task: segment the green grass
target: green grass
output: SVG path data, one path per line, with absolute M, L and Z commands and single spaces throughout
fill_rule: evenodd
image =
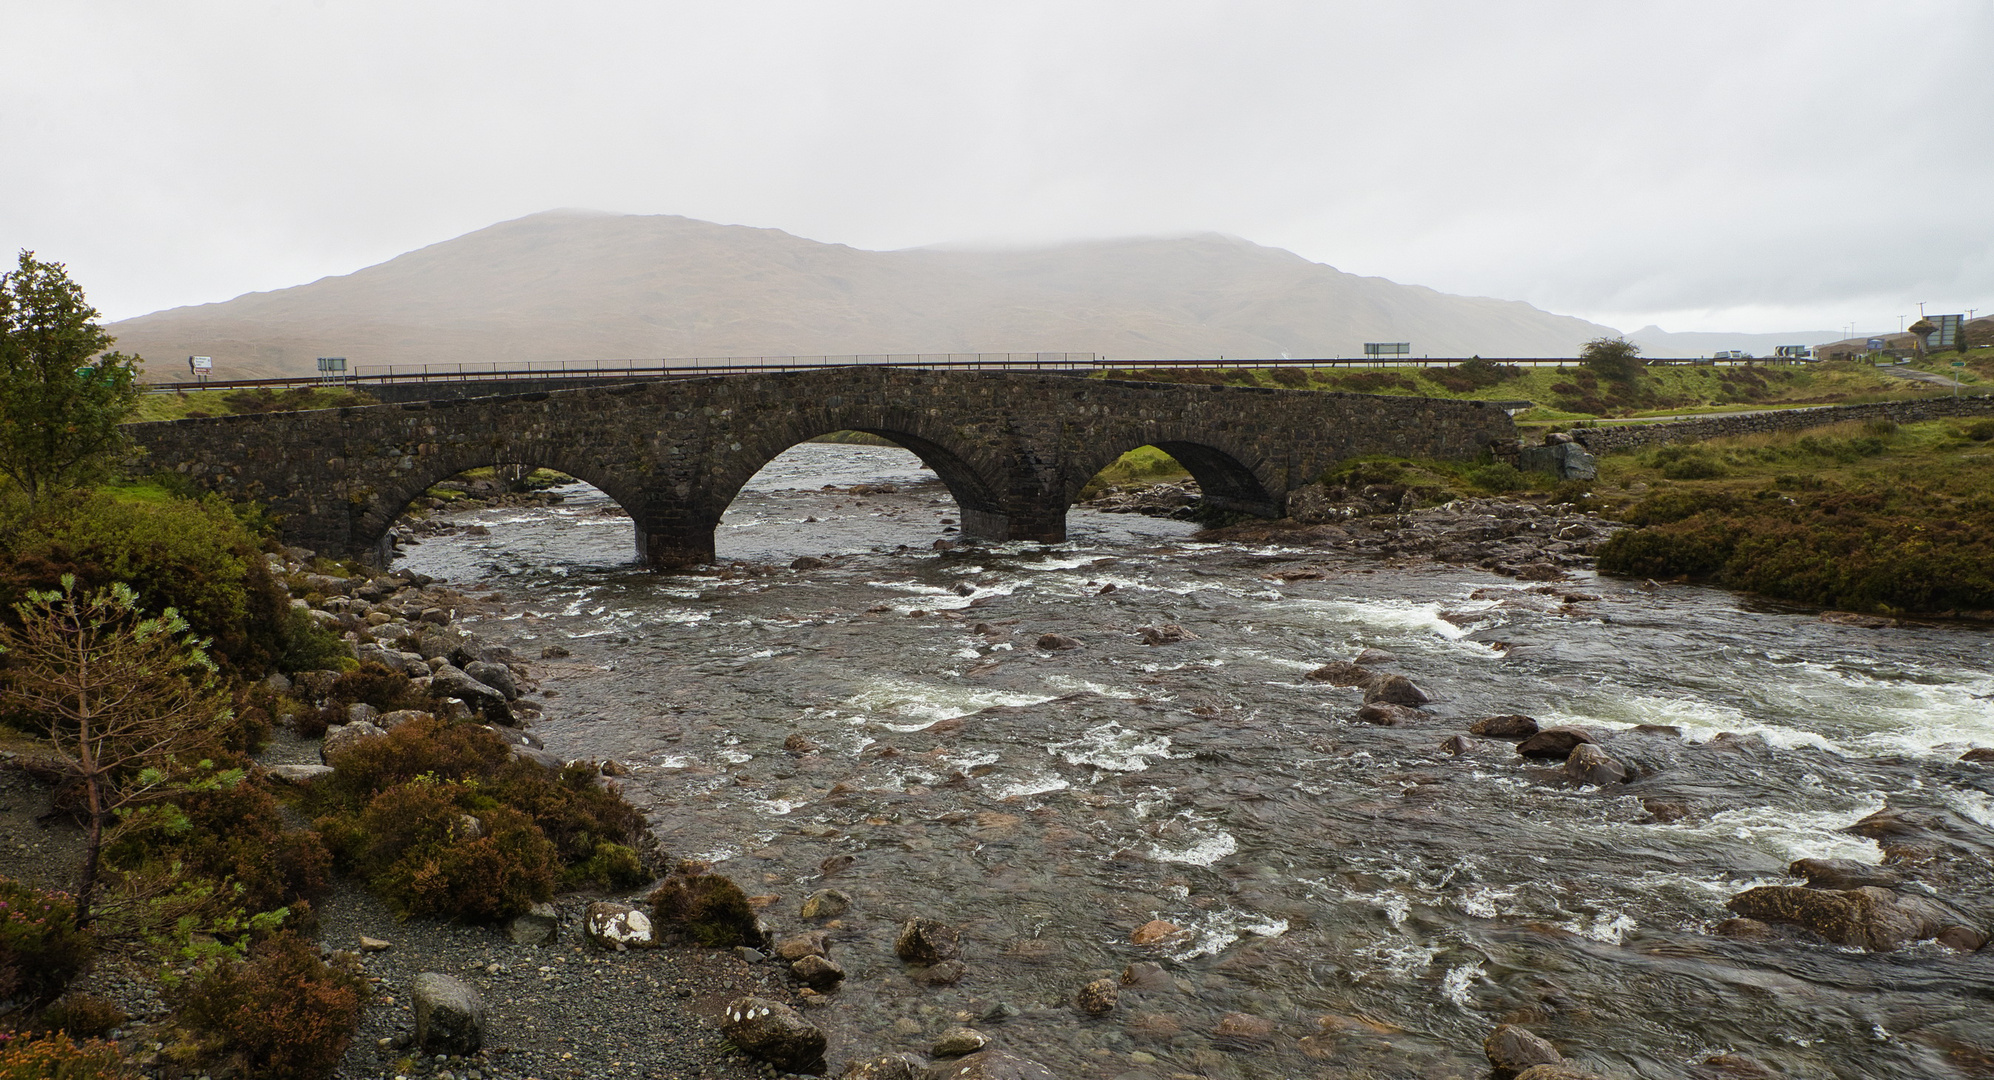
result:
M 333 408 L 378 404 L 378 400 L 364 393 L 348 389 L 314 387 L 279 391 L 263 388 L 251 390 L 222 389 L 143 394 L 131 419 L 136 422 L 173 420 L 244 413 Z
M 1180 481 L 1189 478 L 1189 473 L 1174 457 L 1156 447 L 1146 445 L 1129 451 L 1094 476 L 1082 489 L 1079 497 L 1084 500 L 1093 498 L 1112 488 L 1146 487 L 1159 483 Z

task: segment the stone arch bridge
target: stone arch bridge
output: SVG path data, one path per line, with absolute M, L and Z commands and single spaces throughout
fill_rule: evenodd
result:
M 640 555 L 659 568 L 712 562 L 715 526 L 740 489 L 765 463 L 800 441 L 847 428 L 881 436 L 914 451 L 945 484 L 961 508 L 963 536 L 994 540 L 1063 541 L 1067 508 L 1094 474 L 1130 449 L 1150 443 L 1170 453 L 1194 475 L 1210 504 L 1262 516 L 1281 516 L 1288 494 L 1340 459 L 1371 453 L 1440 458 L 1470 457 L 1516 433 L 1505 411 L 1477 402 L 1256 388 L 1104 380 L 1055 375 L 850 367 L 787 373 L 721 376 L 514 395 L 285 413 L 241 415 L 128 425 L 153 469 L 180 473 L 202 488 L 265 503 L 278 517 L 287 543 L 378 559 L 395 519 L 430 485 L 468 469 L 499 464 L 554 468 L 600 488 L 633 517 Z

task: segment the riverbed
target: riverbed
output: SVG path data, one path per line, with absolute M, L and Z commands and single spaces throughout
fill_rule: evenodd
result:
M 1713 935 L 1729 897 L 1758 884 L 1797 884 L 1784 868 L 1800 857 L 1880 860 L 1877 844 L 1842 830 L 1886 805 L 1945 808 L 1982 827 L 1994 822 L 1994 767 L 1957 762 L 1968 747 L 1994 745 L 1987 632 L 1951 624 L 1863 630 L 1711 589 L 1595 579 L 1523 583 L 1468 568 L 1386 564 L 1318 548 L 1195 543 L 1191 523 L 1074 510 L 1067 544 L 958 545 L 956 504 L 913 455 L 895 448 L 802 444 L 764 468 L 722 521 L 715 572 L 660 575 L 635 564 L 631 522 L 597 491 L 575 484 L 559 506 L 470 511 L 489 535 L 437 535 L 408 550 L 404 564 L 500 602 L 471 629 L 528 657 L 539 680 L 537 733 L 562 757 L 618 760 L 666 851 L 707 861 L 759 896 L 777 933 L 807 929 L 797 906 L 810 891 L 835 887 L 854 899 L 830 935 L 848 981 L 810 1015 L 832 1033 L 831 1061 L 912 1049 L 963 1023 L 1071 1078 L 1485 1076 L 1480 1039 L 1499 1022 L 1521 1022 L 1591 1067 L 1627 1077 L 1677 1078 L 1711 1056 L 1736 1052 L 1786 1076 L 1915 1078 L 1994 1075 L 1994 956 L 1927 943 L 1883 955 L 1798 940 L 1746 941 Z M 1496 740 L 1443 749 L 1474 718 L 1506 712 L 1598 730 L 1645 775 L 1613 789 L 1581 787 Z M 1307 672 L 1368 648 L 1432 696 L 1420 719 L 1390 728 L 1355 722 L 1360 692 L 1308 680 Z M 893 931 L 914 914 L 962 927 L 969 974 L 949 988 L 917 985 L 892 953 Z M 1078 986 L 1130 972 L 1117 1009 L 1096 1019 L 1073 1009 Z M 1152 646 L 1137 629 L 1168 624 L 1195 636 Z M 1178 931 L 1140 947 L 1131 933 L 1157 919 Z M 1944 894 L 1987 924 L 1986 896 Z M 1078 648 L 1038 649 L 1043 634 L 1070 636 Z

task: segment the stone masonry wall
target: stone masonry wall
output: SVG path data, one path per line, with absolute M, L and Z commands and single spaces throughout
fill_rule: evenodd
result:
M 1269 516 L 1282 514 L 1287 495 L 1344 458 L 1371 453 L 1440 458 L 1470 457 L 1516 434 L 1506 412 L 1475 402 L 1221 386 L 1191 386 L 1002 372 L 944 372 L 859 367 L 638 383 L 563 391 L 130 425 L 155 468 L 178 472 L 204 487 L 270 505 L 290 542 L 332 553 L 375 554 L 396 517 L 429 485 L 467 469 L 503 463 L 551 467 L 598 486 L 632 515 L 643 553 L 658 566 L 711 561 L 713 528 L 740 489 L 766 462 L 798 442 L 838 429 L 869 431 L 908 446 L 936 471 L 963 509 L 964 534 L 989 539 L 1062 540 L 1066 508 L 1093 474 L 1131 448 L 1154 443 L 1178 457 L 1217 505 Z
M 1994 396 L 1970 396 L 1843 406 L 1782 410 L 1750 414 L 1728 414 L 1667 423 L 1578 428 L 1569 431 L 1574 440 L 1596 455 L 1653 445 L 1752 434 L 1800 430 L 1847 422 L 1886 419 L 1901 423 L 1950 417 L 1994 415 Z

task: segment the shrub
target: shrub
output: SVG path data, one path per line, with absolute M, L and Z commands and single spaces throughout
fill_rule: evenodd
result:
M 357 861 L 372 889 L 402 917 L 433 915 L 472 921 L 493 921 L 511 917 L 552 896 L 558 864 L 555 849 L 527 815 L 503 806 L 489 806 L 472 815 L 466 806 L 474 789 L 467 785 L 416 781 L 381 793 L 360 816 L 359 826 L 370 842 Z
M 407 675 L 373 662 L 367 662 L 337 678 L 328 689 L 324 707 L 299 716 L 299 733 L 309 737 L 321 735 L 326 726 L 345 723 L 348 706 L 364 702 L 381 712 L 409 709 L 427 710 L 434 707 L 434 701 L 415 686 Z
M 556 848 L 563 863 L 573 867 L 606 858 L 575 881 L 575 888 L 586 882 L 608 885 L 598 875 L 624 865 L 620 857 L 600 851 L 603 844 L 620 847 L 641 833 L 645 825 L 642 815 L 619 795 L 598 786 L 599 774 L 594 763 L 574 762 L 555 775 L 527 760 L 514 760 L 502 768 L 486 789 L 492 797 L 529 815 Z M 641 876 L 630 885 L 643 883 Z
M 1592 499 L 1592 481 L 1577 479 L 1563 480 L 1554 487 L 1548 499 L 1549 504 L 1581 506 Z
M 91 937 L 74 926 L 75 910 L 73 899 L 64 894 L 43 892 L 10 879 L 0 878 L 0 1001 L 21 994 L 36 1002 L 54 997 L 86 965 L 94 949 Z
M 510 759 L 510 749 L 502 737 L 478 725 L 456 724 L 435 718 L 415 720 L 399 725 L 383 737 L 353 743 L 335 753 L 330 761 L 337 771 L 313 787 L 314 798 L 333 801 L 327 809 L 357 810 L 381 792 L 423 776 L 445 781 L 490 777 Z
M 1620 338 L 1602 337 L 1586 342 L 1580 351 L 1580 363 L 1586 371 L 1616 382 L 1631 382 L 1643 372 L 1639 346 Z
M 561 883 L 564 889 L 596 888 L 614 892 L 626 891 L 644 883 L 651 878 L 636 850 L 622 844 L 605 841 L 596 844 L 593 854 L 585 861 L 571 866 L 562 874 Z
M 102 1038 L 126 1022 L 127 1015 L 114 1003 L 90 994 L 72 994 L 62 998 L 41 1012 L 35 1020 L 34 1029 L 46 1033 L 63 1033 L 75 1038 Z
M 1664 477 L 1675 480 L 1695 480 L 1719 478 L 1727 474 L 1726 467 L 1712 455 L 1705 452 L 1693 452 L 1681 455 L 1663 465 L 1661 471 Z
M 1971 440 L 1982 442 L 1994 440 L 1994 419 L 1982 419 L 1967 425 L 1964 430 L 1965 436 Z
M 135 868 L 148 861 L 161 865 L 179 862 L 182 873 L 229 883 L 234 893 L 233 905 L 248 913 L 272 911 L 304 899 L 321 898 L 330 886 L 331 857 L 323 841 L 314 831 L 285 829 L 280 805 L 263 780 L 246 779 L 238 783 L 191 792 L 175 800 L 178 813 L 160 816 L 149 828 L 128 830 L 106 854 L 111 865 Z
M 1527 486 L 1525 478 L 1517 468 L 1504 461 L 1491 464 L 1471 466 L 1466 470 L 1464 475 L 1469 484 L 1481 490 L 1494 493 L 1502 493 L 1520 490 Z
M 354 971 L 322 962 L 313 946 L 291 934 L 278 934 L 257 945 L 246 962 L 223 961 L 213 964 L 177 994 L 178 1019 L 195 1033 L 208 1057 L 226 1060 L 244 1074 L 276 1080 L 315 1080 L 332 1074 L 356 1030 L 367 995 L 366 981 Z
M 766 938 L 743 890 L 728 878 L 712 873 L 702 864 L 687 862 L 682 864 L 648 897 L 657 926 L 676 932 L 702 944 L 715 947 L 761 946 Z
M 76 1042 L 62 1033 L 40 1038 L 9 1037 L 0 1032 L 0 1080 L 124 1080 L 135 1075 L 124 1067 L 117 1044 L 92 1041 Z
M 1309 381 L 1309 376 L 1307 372 L 1297 367 L 1283 366 L 1271 369 L 1270 376 L 1275 382 L 1288 387 L 1302 387 L 1307 385 Z

